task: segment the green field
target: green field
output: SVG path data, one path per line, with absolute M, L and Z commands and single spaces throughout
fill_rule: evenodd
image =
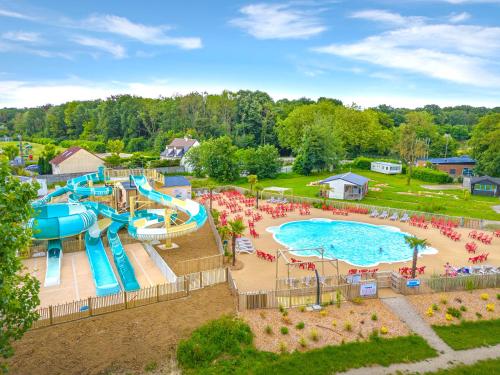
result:
M 394 363 L 404 363 L 420 361 L 427 358 L 435 357 L 437 353 L 423 338 L 415 335 L 386 339 L 376 336 L 368 341 L 347 343 L 337 346 L 326 346 L 322 348 L 303 352 L 299 351 L 288 352 L 278 355 L 274 353 L 258 351 L 253 344 L 253 334 L 247 324 L 240 320 L 225 317 L 208 323 L 194 331 L 190 338 L 181 342 L 178 347 L 177 358 L 185 374 L 285 374 L 289 375 L 298 374 L 324 375 L 377 364 L 383 366 L 387 366 Z
M 23 145 L 29 143 L 32 147 L 33 161 L 37 161 L 44 148 L 44 145 L 36 143 L 30 142 L 24 142 L 23 140 Z M 18 141 L 10 141 L 8 142 L 0 142 L 0 148 L 3 148 L 4 146 L 11 145 L 15 145 L 16 147 L 20 146 Z M 65 150 L 65 148 L 58 146 L 56 146 L 56 152 L 59 153 Z
M 500 320 L 498 320 L 465 321 L 457 325 L 441 326 L 434 325 L 432 327 L 442 340 L 446 342 L 449 346 L 455 350 L 461 350 L 474 348 L 478 347 L 495 345 L 500 343 Z
M 436 372 L 426 372 L 425 375 L 473 375 L 496 374 L 500 374 L 500 358 L 495 359 L 485 360 L 476 362 L 472 365 L 460 365 L 443 370 L 440 370 Z
M 427 189 L 421 186 L 434 184 L 413 179 L 410 186 L 406 185 L 406 177 L 402 175 L 386 175 L 370 171 L 352 169 L 352 172 L 362 175 L 370 179 L 369 187 L 380 189 L 380 191 L 371 190 L 361 202 L 365 204 L 403 209 L 429 212 L 454 216 L 478 218 L 492 220 L 500 220 L 500 215 L 493 210 L 491 206 L 500 205 L 500 199 L 493 197 L 470 196 L 466 198 L 464 192 L 457 184 L 457 190 L 433 190 Z M 276 186 L 293 188 L 293 195 L 318 198 L 319 186 L 306 186 L 311 182 L 323 179 L 338 172 L 317 174 L 310 176 L 303 176 L 295 174 L 281 174 L 275 179 L 267 179 L 259 182 L 263 187 Z M 249 186 L 245 179 L 241 179 L 234 184 L 248 189 Z

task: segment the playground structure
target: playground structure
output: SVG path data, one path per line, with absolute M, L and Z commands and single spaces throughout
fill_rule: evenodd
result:
M 88 174 L 68 180 L 65 186 L 59 188 L 33 203 L 35 214 L 29 224 L 33 231 L 33 238 L 39 240 L 48 240 L 46 265 L 47 264 L 44 287 L 59 285 L 62 255 L 62 239 L 77 236 L 84 237 L 86 252 L 98 296 L 118 293 L 122 288 L 126 291 L 136 290 L 140 287 L 135 275 L 134 270 L 120 240 L 119 231 L 124 227 L 134 239 L 150 243 L 164 241 L 167 248 L 172 247 L 172 238 L 182 236 L 197 230 L 203 226 L 207 218 L 206 210 L 203 206 L 189 199 L 181 200 L 162 193 L 154 188 L 163 183 L 163 176 L 155 170 L 145 170 L 141 169 L 113 171 L 100 168 L 97 172 Z M 107 255 L 101 236 L 105 230 L 115 266 L 121 283 L 117 279 Z M 122 184 L 127 185 L 135 194 L 123 194 Z M 67 194 L 67 201 L 51 203 L 52 200 Z

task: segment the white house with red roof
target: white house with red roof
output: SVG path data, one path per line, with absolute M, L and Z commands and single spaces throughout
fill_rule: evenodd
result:
M 61 174 L 87 172 L 95 172 L 100 166 L 104 166 L 104 161 L 100 158 L 92 153 L 78 146 L 69 148 L 55 157 L 50 162 L 53 174 Z

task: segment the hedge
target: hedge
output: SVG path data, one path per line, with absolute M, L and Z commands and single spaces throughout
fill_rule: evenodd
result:
M 412 172 L 412 177 L 426 182 L 443 183 L 449 183 L 453 181 L 453 180 L 447 173 L 428 168 L 424 167 L 415 167 Z

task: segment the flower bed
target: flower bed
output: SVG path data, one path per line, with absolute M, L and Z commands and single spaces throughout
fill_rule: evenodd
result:
M 461 320 L 472 321 L 483 319 L 500 319 L 500 300 L 498 300 L 500 289 L 480 289 L 482 290 L 464 291 L 415 295 L 407 297 L 416 309 L 428 323 L 435 325 L 458 324 Z
M 335 305 L 326 306 L 321 312 L 305 311 L 297 308 L 280 311 L 276 309 L 262 310 L 248 310 L 240 313 L 240 317 L 244 319 L 250 326 L 255 335 L 255 344 L 258 349 L 273 352 L 300 350 L 305 350 L 322 347 L 326 345 L 336 345 L 346 342 L 367 340 L 373 333 L 382 337 L 393 337 L 407 335 L 411 332 L 380 300 L 365 300 L 357 304 L 352 302 L 342 302 L 340 308 Z

